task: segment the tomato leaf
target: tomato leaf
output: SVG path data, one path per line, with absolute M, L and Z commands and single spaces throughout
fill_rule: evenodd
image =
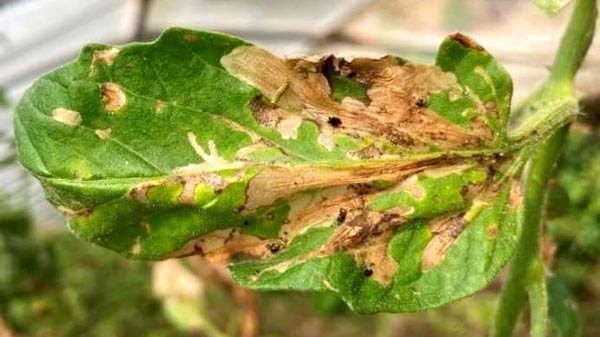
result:
M 89 44 L 74 62 L 41 78 L 28 91 L 16 109 L 15 126 L 20 161 L 40 179 L 50 201 L 68 217 L 70 229 L 80 237 L 135 259 L 162 259 L 197 254 L 231 262 L 232 276 L 248 288 L 332 291 L 358 312 L 424 310 L 467 296 L 486 286 L 513 254 L 519 232 L 518 220 L 522 201 L 515 154 L 518 149 L 506 139 L 512 88 L 510 76 L 488 52 L 465 35 L 453 34 L 442 43 L 434 65 L 415 64 L 396 57 L 346 59 L 333 57 L 282 59 L 248 42 L 226 35 L 174 28 L 165 31 L 157 41 L 117 47 Z

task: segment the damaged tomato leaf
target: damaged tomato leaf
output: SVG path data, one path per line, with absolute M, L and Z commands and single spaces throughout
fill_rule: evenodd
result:
M 15 128 L 20 162 L 39 178 L 50 201 L 68 218 L 70 230 L 84 239 L 135 259 L 160 259 L 200 254 L 219 261 L 228 260 L 234 280 L 251 289 L 331 290 L 357 312 L 410 311 L 440 306 L 485 288 L 513 254 L 519 232 L 518 220 L 522 201 L 516 157 L 519 149 L 507 140 L 506 133 L 512 87 L 509 75 L 481 46 L 462 34 L 450 35 L 441 45 L 435 65 L 414 64 L 396 57 L 346 59 L 333 57 L 282 59 L 258 47 L 231 36 L 176 28 L 167 30 L 156 41 L 117 47 L 89 44 L 74 62 L 40 78 L 27 92 L 15 111 Z

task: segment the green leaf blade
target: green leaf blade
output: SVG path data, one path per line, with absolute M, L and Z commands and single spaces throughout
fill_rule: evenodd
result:
M 512 254 L 518 233 L 521 196 L 518 182 L 502 172 L 519 172 L 511 161 L 516 151 L 505 137 L 512 86 L 509 75 L 485 50 L 461 34 L 452 35 L 442 44 L 436 65 L 418 65 L 390 56 L 379 59 L 358 58 L 351 61 L 331 56 L 320 58 L 282 59 L 244 41 L 226 35 L 175 28 L 165 31 L 156 42 L 118 47 L 89 45 L 76 61 L 38 80 L 18 106 L 15 124 L 20 161 L 41 180 L 49 200 L 68 217 L 71 230 L 80 237 L 132 258 L 154 260 L 198 254 L 230 260 L 233 278 L 252 289 L 331 290 L 358 312 L 425 310 L 464 297 L 486 286 Z

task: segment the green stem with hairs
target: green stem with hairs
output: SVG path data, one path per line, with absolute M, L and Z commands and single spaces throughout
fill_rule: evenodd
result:
M 548 318 L 548 303 L 546 282 L 544 266 L 541 257 L 532 262 L 532 267 L 530 271 L 528 292 L 530 313 L 531 337 L 546 337 L 547 324 Z
M 510 273 L 500 296 L 500 301 L 491 333 L 491 337 L 502 337 L 511 336 L 520 313 L 526 301 L 531 284 L 539 278 L 529 275 L 533 262 L 540 259 L 541 233 L 541 221 L 547 183 L 552 171 L 555 162 L 560 152 L 568 133 L 568 127 L 565 126 L 551 136 L 535 153 L 525 169 L 524 175 L 525 207 L 523 213 L 523 228 L 517 253 L 512 262 Z M 541 271 L 543 276 L 543 266 L 538 266 Z
M 551 72 L 548 81 L 550 86 L 563 88 L 570 94 L 574 89 L 574 82 L 575 76 L 583 61 L 593 39 L 597 15 L 596 0 L 578 0 L 567 28 L 564 34 L 554 62 L 551 68 Z
M 563 126 L 554 131 L 559 124 L 552 124 L 552 135 L 534 149 L 533 155 L 527 165 L 523 174 L 524 206 L 522 217 L 523 230 L 517 252 L 511 264 L 510 273 L 502 291 L 494 322 L 490 333 L 491 337 L 506 337 L 512 335 L 520 313 L 528 297 L 531 310 L 531 336 L 545 336 L 547 312 L 544 268 L 540 254 L 542 227 L 542 218 L 546 195 L 546 188 L 554 166 L 560 154 L 568 134 L 568 123 L 574 118 L 574 112 L 557 107 L 556 109 L 541 109 L 525 120 L 525 126 L 519 128 L 517 140 L 524 135 L 529 135 L 549 125 L 556 119 L 564 119 Z M 548 80 L 542 89 L 527 105 L 534 106 L 558 100 L 575 100 L 574 79 L 592 41 L 597 13 L 596 0 L 577 0 L 573 13 L 563 37 Z M 573 114 L 573 116 L 558 116 L 564 113 Z

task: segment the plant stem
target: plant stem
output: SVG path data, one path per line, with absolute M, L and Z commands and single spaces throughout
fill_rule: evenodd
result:
M 552 86 L 559 86 L 564 87 L 569 90 L 573 90 L 575 76 L 583 61 L 593 39 L 597 15 L 596 0 L 578 0 L 576 4 L 568 26 L 563 35 L 558 53 L 556 55 L 551 71 L 548 82 Z
M 548 316 L 548 304 L 546 282 L 543 261 L 539 258 L 533 262 L 530 272 L 529 285 L 529 300 L 531 328 L 531 337 L 545 337 L 546 335 Z
M 544 267 L 541 261 L 540 247 L 542 230 L 541 223 L 545 200 L 547 183 L 568 134 L 568 124 L 555 132 L 536 149 L 523 174 L 524 206 L 522 217 L 523 230 L 517 252 L 512 262 L 510 273 L 502 291 L 495 319 L 490 333 L 491 337 L 504 337 L 511 336 L 528 294 L 532 310 L 532 336 L 539 337 L 545 335 L 547 314 L 544 275 Z M 537 100 L 559 97 L 575 97 L 574 82 L 575 75 L 585 56 L 592 40 L 597 13 L 596 0 L 578 0 L 576 4 L 568 26 L 564 34 L 548 80 L 541 93 L 536 96 Z M 557 111 L 543 110 L 543 115 L 529 120 L 542 120 L 554 117 Z
M 491 337 L 502 337 L 511 336 L 522 308 L 525 302 L 530 280 L 529 272 L 532 262 L 540 258 L 541 221 L 547 182 L 550 176 L 555 162 L 558 156 L 568 133 L 568 126 L 565 126 L 555 133 L 538 149 L 529 163 L 524 173 L 525 208 L 522 216 L 523 228 L 517 253 L 512 262 L 510 273 L 500 296 L 500 301 L 491 333 Z
M 526 299 L 525 282 L 521 282 L 513 277 L 515 273 L 511 271 L 509 278 L 503 288 L 500 297 L 498 308 L 497 308 L 490 332 L 490 337 L 501 337 L 512 336 L 516 323 Z
M 578 98 L 575 92 L 574 81 L 576 73 L 581 65 L 593 38 L 597 13 L 596 0 L 577 0 L 568 26 L 562 38 L 561 43 L 550 72 L 550 76 L 542 87 L 530 97 L 522 107 L 514 112 L 521 120 L 518 126 L 509 131 L 509 139 L 513 142 L 519 144 L 539 142 L 562 126 L 571 123 L 578 114 Z

